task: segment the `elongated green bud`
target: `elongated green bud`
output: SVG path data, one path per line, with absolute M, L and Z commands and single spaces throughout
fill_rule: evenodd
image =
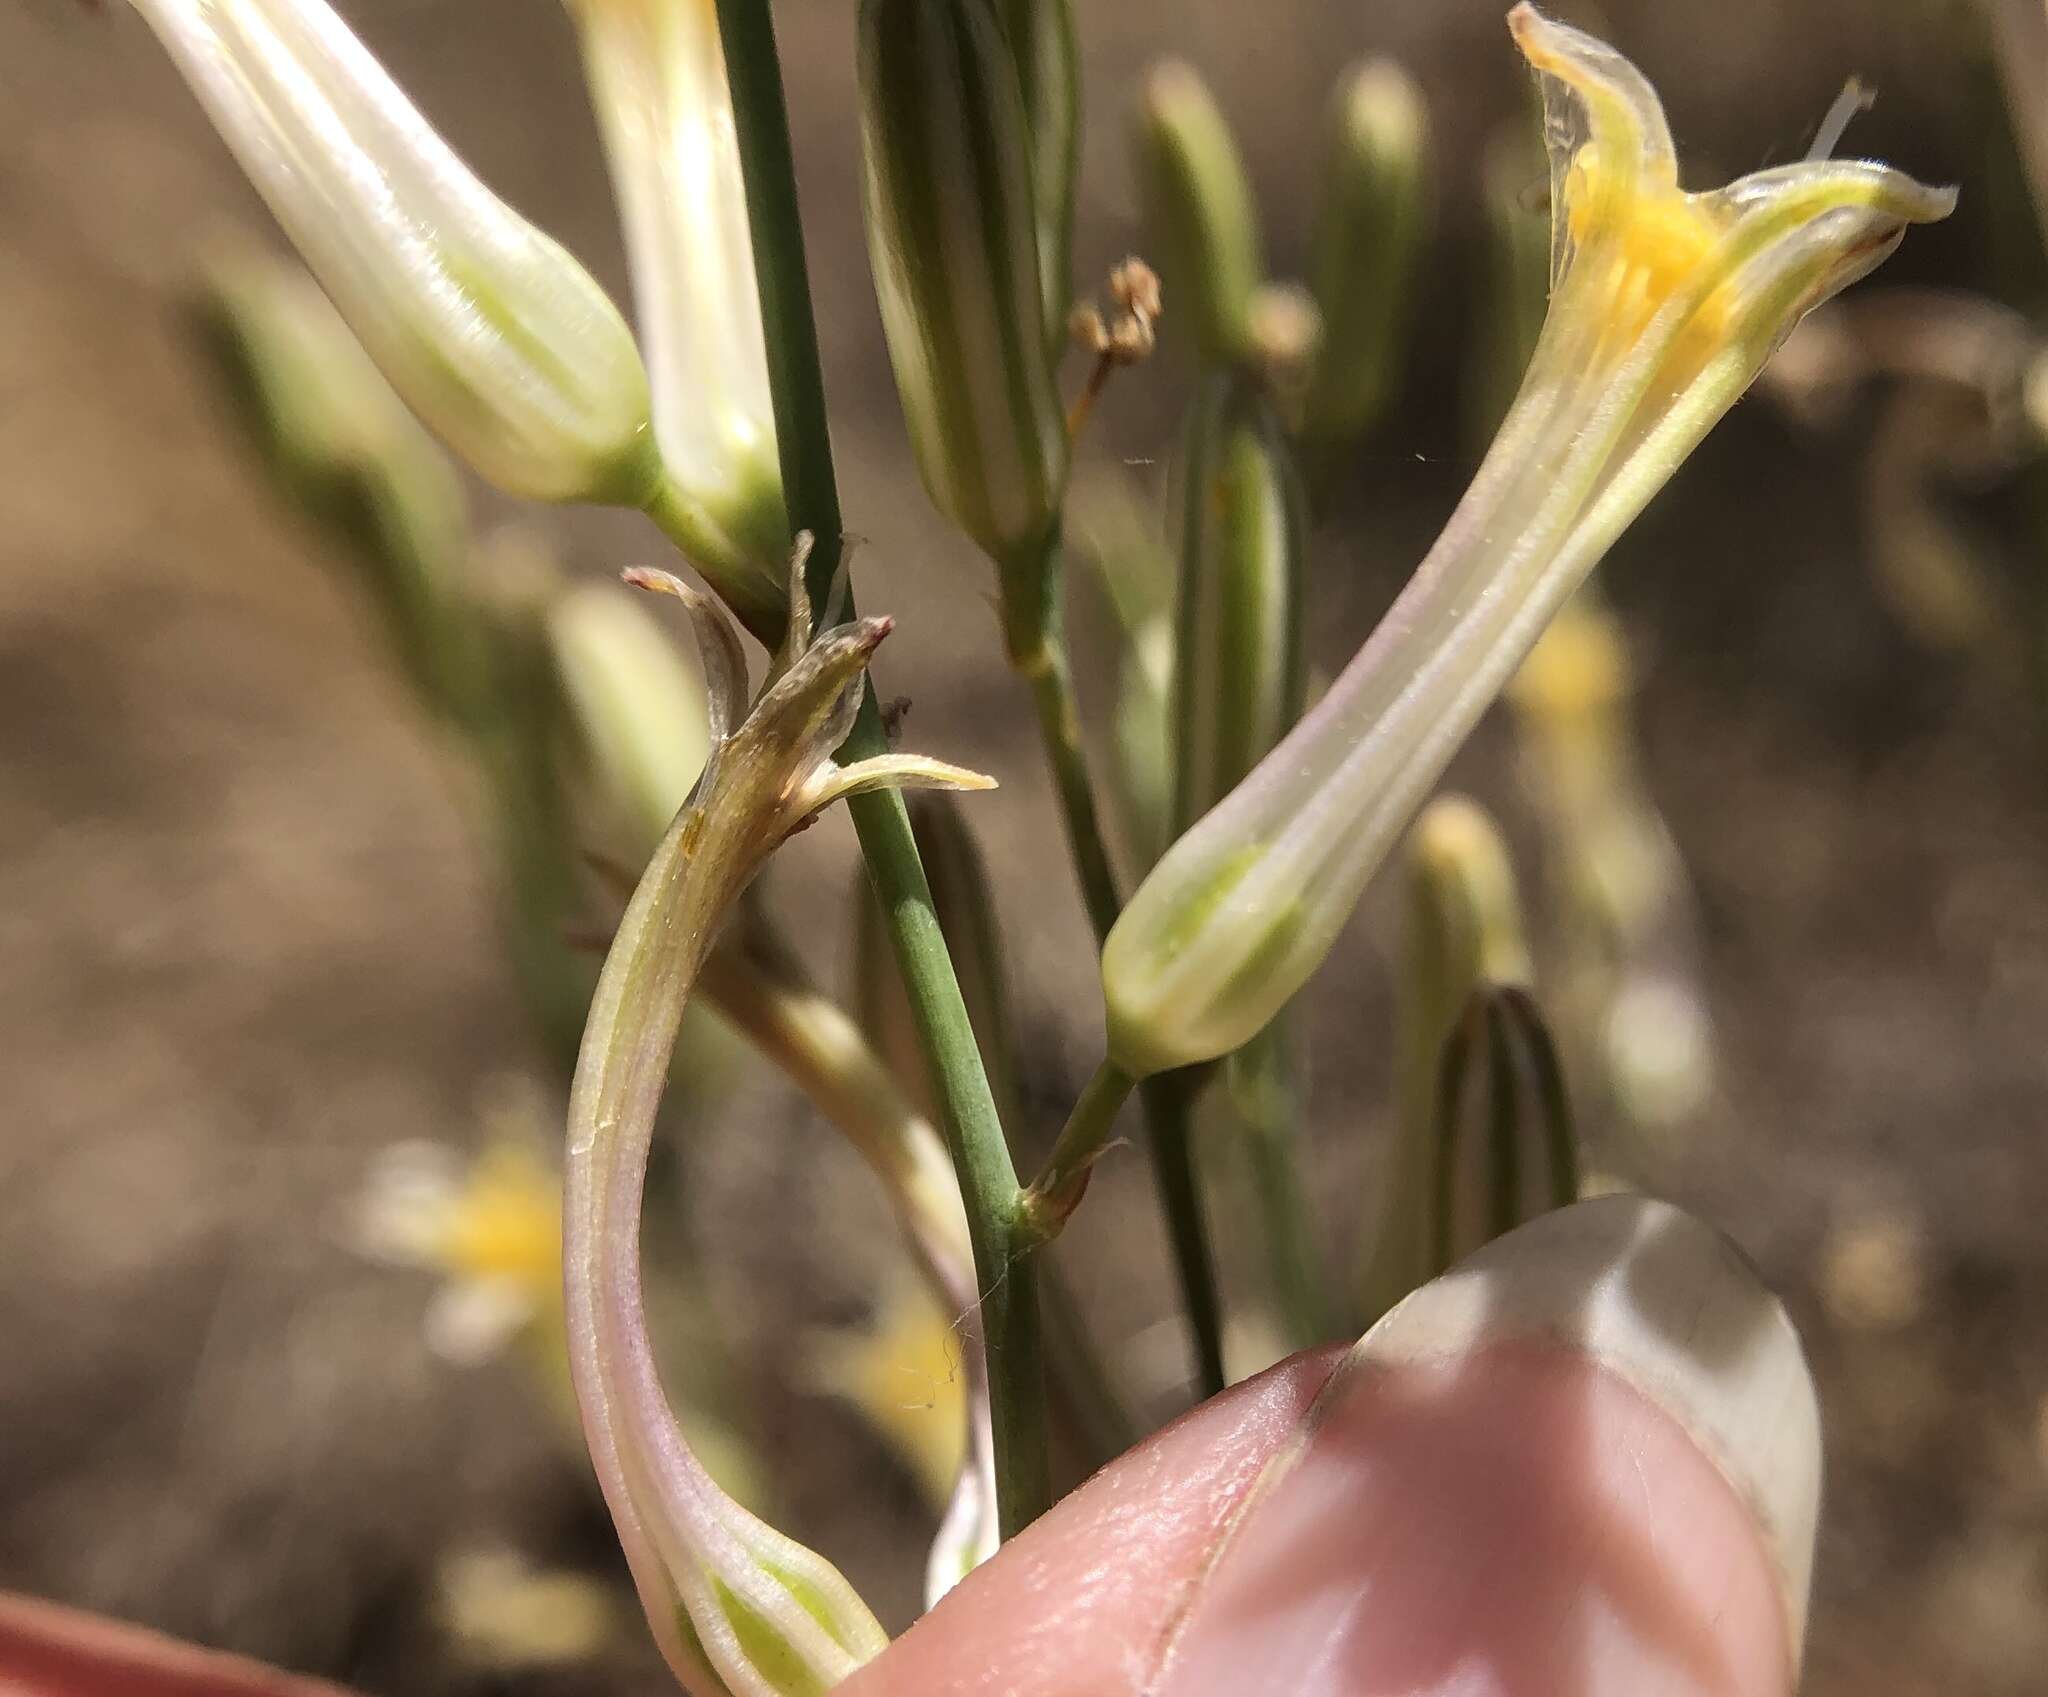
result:
M 325 0 L 134 0 L 271 210 L 386 377 L 422 419 L 482 474 L 512 494 L 538 499 L 643 503 L 659 483 L 646 380 L 631 334 L 603 290 L 569 254 L 492 194 L 444 143 Z
M 1383 1199 L 1366 1274 L 1366 1306 L 1375 1317 L 1430 1276 L 1431 1230 L 1439 1167 L 1441 1073 L 1445 1046 L 1476 991 L 1485 986 L 1526 985 L 1531 973 L 1518 892 L 1507 848 L 1489 814 L 1461 796 L 1446 796 L 1430 803 L 1406 841 L 1407 887 L 1397 1010 L 1395 1143 L 1379 1190 Z
M 1569 1104 L 1557 1051 L 1540 1008 L 1527 989 L 1485 983 L 1476 990 L 1443 1046 L 1432 1151 L 1437 1165 L 1433 1197 L 1434 1245 L 1421 1282 L 1426 1282 L 1487 1243 L 1539 1215 L 1578 1200 L 1578 1158 Z
M 1420 246 L 1429 220 L 1429 124 L 1420 91 L 1401 67 L 1383 60 L 1369 63 L 1346 76 L 1333 109 L 1309 272 L 1323 330 L 1305 417 L 1305 436 L 1324 448 L 1336 447 L 1366 429 L 1382 411 L 1398 379 Z
M 1300 479 L 1283 429 L 1261 387 L 1247 379 L 1227 374 L 1207 382 L 1189 423 L 1183 492 L 1182 565 L 1173 717 L 1178 732 L 1175 823 L 1183 831 L 1239 783 L 1294 724 L 1302 703 L 1301 600 L 1306 518 Z
M 320 289 L 298 267 L 251 252 L 217 254 L 207 267 L 198 309 L 200 331 L 254 442 L 286 495 L 349 550 L 364 568 L 393 647 L 422 698 L 435 710 L 466 721 L 479 714 L 485 662 L 462 582 L 471 546 L 461 485 L 451 464 L 390 387 Z
M 1000 14 L 1017 65 L 1031 137 L 1033 193 L 1049 346 L 1057 351 L 1064 343 L 1072 300 L 1071 252 L 1080 134 L 1078 51 L 1071 0 L 999 0 Z
M 1465 498 L 1389 613 L 1325 696 L 1260 766 L 1172 847 L 1123 910 L 1102 954 L 1112 1058 L 1125 1072 L 1146 1073 L 1228 1054 L 1264 1025 L 1321 964 L 1372 875 L 1459 745 L 1560 607 L 1753 378 L 1800 317 L 1880 264 L 1912 224 L 1946 216 L 1955 198 L 1872 162 L 1809 161 L 1756 173 L 1715 192 L 1681 190 L 1670 132 L 1650 84 L 1602 42 L 1550 21 L 1524 2 L 1508 18 L 1524 56 L 1545 76 L 1553 150 L 1554 281 L 1543 333 L 1515 403 Z
M 860 102 L 865 212 L 872 266 L 897 385 L 923 482 L 934 504 L 1008 573 L 1034 574 L 1043 560 L 1063 492 L 1069 446 L 1044 324 L 1031 136 L 1016 64 L 989 0 L 863 0 L 859 20 Z
M 1197 71 L 1177 59 L 1157 66 L 1146 84 L 1136 137 L 1149 218 L 1160 242 L 1162 284 L 1175 322 L 1186 325 L 1205 364 L 1231 364 L 1250 356 L 1253 344 L 1251 310 L 1264 270 L 1261 236 L 1243 161 L 1224 117 Z

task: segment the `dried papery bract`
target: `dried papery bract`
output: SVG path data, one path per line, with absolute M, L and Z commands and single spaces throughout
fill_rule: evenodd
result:
M 786 609 L 782 566 L 788 538 L 761 315 L 734 122 L 714 0 L 567 0 L 581 37 L 589 80 L 623 220 L 652 392 L 653 422 L 667 484 L 659 499 L 691 558 L 747 627 L 773 645 Z
M 1114 1061 L 1138 1074 L 1200 1061 L 1240 1047 L 1314 972 L 1406 820 L 1565 598 L 1747 385 L 1802 314 L 1880 263 L 1911 223 L 1945 216 L 1954 198 L 1874 163 L 1813 161 L 1758 172 L 1712 193 L 1682 191 L 1664 115 L 1645 79 L 1607 46 L 1521 5 L 1509 15 L 1518 44 L 1545 79 L 1554 180 L 1555 282 L 1545 327 L 1517 400 L 1457 513 L 1381 625 L 1324 698 L 1254 774 L 1172 848 L 1131 902 L 1104 951 L 1103 972 Z
M 986 778 L 916 756 L 885 754 L 841 768 L 833 758 L 858 709 L 867 661 L 890 627 L 886 619 L 863 619 L 814 635 L 799 570 L 783 654 L 750 709 L 738 634 L 708 599 L 662 573 L 630 574 L 642 586 L 666 590 L 684 601 L 697 629 L 710 709 L 710 753 L 696 787 L 656 852 L 627 910 L 597 986 L 571 1097 L 565 1176 L 565 1260 L 572 1367 L 591 1453 L 654 1634 L 676 1675 L 699 1696 L 767 1697 L 824 1691 L 883 1647 L 887 1639 L 864 1604 L 829 1563 L 770 1528 L 717 1490 L 684 1439 L 664 1399 L 643 1309 L 639 1247 L 642 1194 L 654 1123 L 682 1015 L 719 926 L 774 847 L 837 798 L 884 786 L 988 787 Z
M 659 484 L 646 381 L 632 337 L 606 294 L 569 254 L 492 194 L 453 153 L 324 0 L 135 0 L 266 202 L 357 336 L 410 407 L 482 474 L 512 494 L 539 499 L 645 503 Z

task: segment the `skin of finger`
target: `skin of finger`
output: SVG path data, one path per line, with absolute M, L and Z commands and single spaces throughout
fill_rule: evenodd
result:
M 0 1594 L 0 1690 L 8 1697 L 258 1697 L 348 1697 L 339 1688 L 276 1671 L 241 1658 L 182 1643 L 146 1629 L 32 1598 Z
M 1585 1354 L 1553 1346 L 1504 1342 L 1465 1358 L 1367 1372 L 1329 1401 L 1300 1460 L 1264 1485 L 1226 1544 L 1157 1676 L 1143 1687 L 1153 1697 L 1319 1697 L 1379 1692 L 1422 1697 L 1785 1697 L 1794 1683 L 1786 1600 L 1755 1523 L 1735 1489 L 1673 1417 Z
M 1143 1689 L 1234 1515 L 1242 1508 L 1269 1459 L 1295 1435 L 1343 1352 L 1327 1350 L 1297 1356 L 1205 1403 L 1096 1474 L 969 1577 L 879 1658 L 836 1689 L 835 1697 L 1117 1697 Z

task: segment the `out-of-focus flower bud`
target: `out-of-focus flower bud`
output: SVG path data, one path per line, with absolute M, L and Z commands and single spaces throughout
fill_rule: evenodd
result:
M 788 532 L 744 186 L 714 0 L 567 0 L 581 37 L 589 80 L 623 220 L 652 392 L 654 429 L 668 485 L 659 497 L 672 532 L 741 622 L 773 644 L 785 611 Z
M 285 492 L 326 530 L 343 541 L 365 568 L 393 646 L 427 705 L 460 721 L 476 719 L 485 661 L 462 583 L 470 546 L 462 488 L 452 466 L 385 381 L 323 293 L 295 266 L 252 252 L 223 252 L 209 259 L 198 304 L 200 328 L 253 439 Z
M 1634 683 L 1626 633 L 1590 585 L 1562 610 L 1508 689 L 1522 747 L 1526 786 L 1543 830 L 1557 895 L 1562 947 L 1550 1003 L 1557 1013 L 1582 1093 L 1595 1089 L 1634 1126 L 1664 1130 L 1698 1109 L 1712 1084 L 1711 1020 L 1700 987 L 1693 891 L 1682 857 L 1642 775 L 1630 709 Z
M 1160 270 L 1175 322 L 1186 325 L 1201 358 L 1208 364 L 1233 364 L 1247 357 L 1252 348 L 1250 310 L 1264 271 L 1261 236 L 1244 165 L 1225 119 L 1196 70 L 1177 59 L 1157 66 L 1146 83 L 1137 132 L 1141 169 L 1150 217 L 1161 245 Z
M 1006 592 L 1026 593 L 1042 573 L 1066 478 L 1068 442 L 1044 319 L 1031 135 L 1015 60 L 989 0 L 863 0 L 859 18 L 860 106 L 866 221 L 873 270 L 897 385 L 924 485 L 935 505 L 991 557 L 1004 572 Z
M 1436 1161 L 1433 1245 L 1420 1282 L 1427 1282 L 1485 1244 L 1545 1212 L 1578 1200 L 1578 1155 L 1562 1070 L 1542 1011 L 1526 988 L 1488 983 L 1477 988 L 1442 1049 L 1433 1154 Z
M 1356 436 L 1374 421 L 1393 393 L 1405 344 L 1416 265 L 1428 222 L 1429 124 L 1420 91 L 1401 66 L 1379 59 L 1352 71 L 1341 86 L 1332 114 L 1320 205 L 1314 229 L 1310 274 L 1323 329 L 1304 421 L 1304 435 L 1325 452 Z
M 824 1691 L 881 1650 L 887 1638 L 857 1594 L 828 1562 L 770 1528 L 718 1489 L 690 1447 L 665 1399 L 643 1307 L 639 1243 L 646 1166 L 657 1112 L 683 1016 L 722 925 L 772 850 L 835 799 L 886 785 L 986 787 L 989 780 L 930 760 L 892 753 L 841 767 L 835 760 L 863 696 L 865 665 L 891 623 L 867 618 L 814 635 L 799 556 L 785 650 L 760 695 L 749 704 L 739 635 L 710 600 L 662 573 L 631 573 L 632 581 L 677 595 L 695 620 L 709 704 L 709 755 L 695 788 L 653 856 L 621 923 L 594 996 L 571 1096 L 565 1170 L 565 1288 L 572 1371 L 594 1464 L 655 1637 L 677 1676 L 692 1693 Z
M 1184 831 L 1241 781 L 1292 726 L 1302 709 L 1301 596 L 1306 526 L 1304 501 L 1290 445 L 1268 399 L 1257 384 L 1231 373 L 1210 379 L 1196 403 L 1187 432 L 1183 485 L 1182 559 L 1173 718 L 1177 731 L 1175 826 Z
M 1117 639 L 1112 798 L 1126 867 L 1139 878 L 1149 870 L 1172 837 L 1175 743 L 1170 721 L 1173 684 L 1175 567 L 1160 518 L 1129 486 L 1082 483 L 1069 503 L 1069 520 L 1083 556 L 1094 564 L 1114 618 Z
M 1057 350 L 1065 337 L 1071 300 L 1071 247 L 1080 132 L 1078 54 L 1071 0 L 999 0 L 1000 16 L 1015 58 L 1031 134 L 1032 176 L 1048 343 Z
M 1518 44 L 1546 79 L 1554 146 L 1555 283 L 1542 337 L 1517 400 L 1457 513 L 1373 636 L 1297 729 L 1164 857 L 1124 911 L 1102 955 L 1113 1060 L 1127 1072 L 1145 1073 L 1227 1054 L 1264 1025 L 1320 965 L 1374 870 L 1465 736 L 1564 601 L 1736 398 L 1800 316 L 1882 262 L 1910 223 L 1946 216 L 1954 199 L 1875 163 L 1816 160 L 1758 172 L 1716 192 L 1682 191 L 1668 128 L 1651 86 L 1610 48 L 1521 4 L 1509 16 Z
M 703 683 L 644 602 L 614 583 L 582 583 L 563 593 L 548 612 L 548 632 L 562 684 L 586 760 L 605 802 L 625 815 L 617 821 L 617 848 L 622 864 L 637 867 L 673 820 L 702 770 L 707 752 L 707 706 Z
M 659 468 L 648 424 L 648 387 L 632 337 L 610 300 L 577 261 L 492 194 L 452 152 L 324 0 L 135 0 L 249 176 L 351 327 L 406 402 L 463 457 L 506 491 L 536 499 L 644 503 L 658 486 Z

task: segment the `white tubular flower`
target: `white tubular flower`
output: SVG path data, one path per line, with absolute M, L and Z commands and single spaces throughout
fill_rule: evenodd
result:
M 1543 79 L 1553 176 L 1553 287 L 1545 327 L 1516 401 L 1464 501 L 1390 612 L 1328 694 L 1258 768 L 1169 851 L 1126 909 L 1102 957 L 1113 1060 L 1137 1075 L 1223 1055 L 1256 1033 L 1320 965 L 1367 881 L 1466 735 L 1570 593 L 1752 380 L 1795 322 L 1888 256 L 1909 224 L 1946 216 L 1955 198 L 1875 163 L 1814 160 L 1757 172 L 1710 193 L 1681 190 L 1669 128 L 1651 85 L 1612 49 L 1521 4 L 1508 15 L 1517 43 Z
M 539 499 L 645 503 L 658 485 L 645 377 L 631 334 L 603 290 L 568 253 L 493 195 L 454 154 L 324 0 L 135 0 L 251 180 L 353 330 L 409 405 L 481 474 L 512 494 Z
M 655 1637 L 679 1680 L 697 1697 L 776 1697 L 825 1691 L 886 1646 L 886 1634 L 832 1564 L 761 1522 L 718 1488 L 687 1443 L 665 1400 L 644 1315 L 639 1250 L 642 1195 L 654 1123 L 683 1014 L 722 922 L 775 846 L 838 798 L 887 785 L 987 788 L 991 780 L 917 756 L 886 754 L 841 768 L 832 757 L 852 726 L 869 657 L 891 627 L 887 619 L 861 619 L 813 637 L 799 558 L 786 647 L 750 708 L 738 635 L 710 600 L 663 573 L 629 573 L 634 582 L 678 595 L 695 621 L 709 698 L 709 755 L 696 787 L 655 853 L 623 919 L 596 989 L 571 1096 L 565 1168 L 565 1270 L 571 1365 L 590 1451 Z
M 787 530 L 763 330 L 740 159 L 714 0 L 570 0 L 622 217 L 652 386 L 654 425 L 677 529 L 700 568 L 751 629 L 773 633 L 786 611 Z

